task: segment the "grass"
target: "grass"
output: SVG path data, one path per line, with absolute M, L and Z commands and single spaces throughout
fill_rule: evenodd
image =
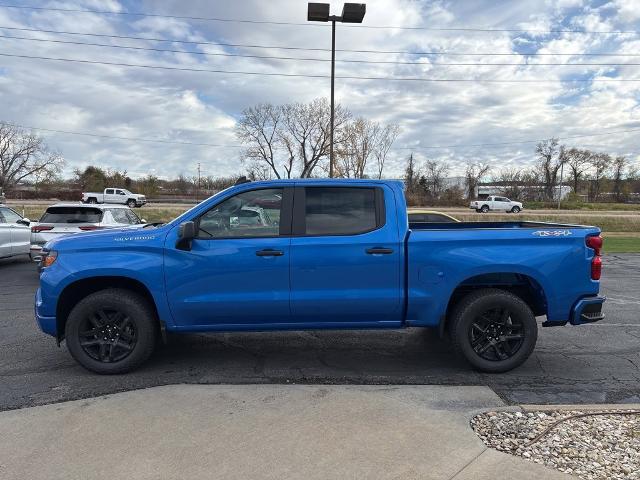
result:
M 634 237 L 605 236 L 603 248 L 604 253 L 640 253 L 640 237 L 636 236 Z
M 606 232 L 640 232 L 640 216 L 600 215 L 595 215 L 586 217 L 568 214 L 550 214 L 529 216 L 525 213 L 516 216 L 512 214 L 493 214 L 481 215 L 474 213 L 467 214 L 455 214 L 456 218 L 462 221 L 474 222 L 481 221 L 524 221 L 524 220 L 582 225 L 584 224 L 597 226 Z
M 640 212 L 640 204 L 612 203 L 597 202 L 599 203 L 588 202 L 563 201 L 561 204 L 561 209 L 570 210 L 604 211 L 631 211 Z M 525 207 L 532 210 L 545 209 L 557 209 L 558 205 L 557 202 L 541 202 L 527 201 L 525 203 Z

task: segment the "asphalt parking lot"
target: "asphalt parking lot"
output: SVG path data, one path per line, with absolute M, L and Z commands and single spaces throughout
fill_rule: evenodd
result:
M 429 330 L 413 329 L 398 331 L 324 331 L 175 335 L 139 370 L 131 374 L 115 376 L 98 376 L 85 371 L 72 360 L 64 345 L 58 349 L 54 340 L 40 332 L 33 318 L 33 297 L 38 280 L 34 265 L 25 260 L 0 260 L 0 410 L 11 409 L 107 394 L 152 386 L 182 383 L 220 384 L 270 383 L 327 384 L 414 384 L 487 385 L 508 403 L 640 403 L 640 255 L 619 254 L 606 256 L 602 291 L 609 299 L 606 305 L 607 319 L 594 325 L 541 329 L 535 354 L 521 367 L 507 374 L 489 375 L 475 372 L 453 355 L 448 343 Z

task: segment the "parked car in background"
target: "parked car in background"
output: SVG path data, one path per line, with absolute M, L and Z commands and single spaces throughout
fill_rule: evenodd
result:
M 513 201 L 505 197 L 495 196 L 490 196 L 483 200 L 472 201 L 470 204 L 470 208 L 475 210 L 479 213 L 486 213 L 490 211 L 501 211 L 509 213 L 519 213 L 524 208 L 522 203 L 520 202 Z
M 103 193 L 90 192 L 86 193 L 82 192 L 82 202 L 90 204 L 100 204 L 104 203 L 117 204 L 124 204 L 131 208 L 140 207 L 146 204 L 146 197 L 143 195 L 133 193 L 125 189 L 117 188 L 106 188 Z
M 431 210 L 421 209 L 408 209 L 408 215 L 409 223 L 459 223 L 459 220 L 445 213 Z
M 29 255 L 30 228 L 29 230 L 30 220 L 22 216 L 14 210 L 4 205 L 0 205 L 0 258 L 9 257 L 19 255 Z
M 138 217 L 129 207 L 122 205 L 86 205 L 74 203 L 60 203 L 55 205 L 48 207 L 39 222 L 35 223 L 31 226 L 30 251 L 28 251 L 33 261 L 40 262 L 40 253 L 44 244 L 50 240 L 60 236 L 108 228 L 129 227 L 137 225 L 141 226 L 146 222 Z

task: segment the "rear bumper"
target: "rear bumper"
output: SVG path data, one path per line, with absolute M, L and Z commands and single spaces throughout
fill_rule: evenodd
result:
M 42 245 L 33 245 L 33 243 L 30 247 L 30 257 L 33 262 L 38 263 L 40 262 L 41 258 Z
M 597 296 L 595 297 L 587 297 L 580 300 L 575 304 L 571 312 L 570 323 L 573 325 L 579 325 L 587 323 L 593 323 L 601 320 L 606 317 L 602 311 L 602 307 L 607 298 L 603 297 Z

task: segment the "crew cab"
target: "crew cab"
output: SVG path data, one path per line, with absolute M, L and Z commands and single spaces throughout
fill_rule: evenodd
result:
M 133 193 L 128 190 L 120 188 L 105 188 L 103 193 L 87 192 L 89 193 L 82 192 L 82 202 L 92 204 L 106 203 L 117 204 L 124 204 L 131 208 L 140 207 L 146 204 L 146 197 L 143 195 Z
M 472 201 L 470 204 L 470 208 L 475 210 L 479 213 L 486 213 L 490 211 L 501 211 L 509 213 L 519 213 L 524 208 L 522 203 L 520 202 L 513 201 L 505 197 L 497 196 L 490 196 L 483 200 Z
M 99 231 L 59 238 L 44 245 L 40 283 L 35 300 L 35 316 L 41 329 L 61 342 L 64 338 L 71 355 L 83 366 L 97 373 L 122 373 L 136 368 L 150 356 L 159 337 L 166 338 L 166 332 L 253 331 L 316 329 L 398 329 L 410 327 L 429 327 L 449 332 L 455 350 L 475 368 L 487 372 L 504 372 L 524 363 L 535 347 L 538 329 L 537 316 L 546 316 L 543 326 L 579 325 L 601 320 L 604 298 L 599 295 L 602 239 L 597 227 L 530 222 L 409 223 L 401 181 L 319 179 L 243 183 L 218 193 L 165 225 L 140 229 Z M 267 215 L 254 215 L 258 205 Z

